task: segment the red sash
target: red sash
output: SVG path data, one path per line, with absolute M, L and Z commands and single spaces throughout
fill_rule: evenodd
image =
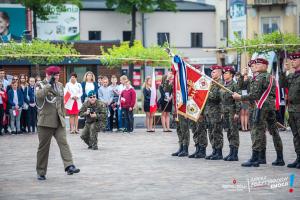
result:
M 261 109 L 263 105 L 270 93 L 273 83 L 273 78 L 274 77 L 270 76 L 270 82 L 266 91 L 264 92 L 259 100 L 260 101 L 255 101 L 256 105 L 258 109 Z

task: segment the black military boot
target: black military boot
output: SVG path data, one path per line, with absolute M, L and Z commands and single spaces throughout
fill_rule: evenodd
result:
M 199 145 L 200 144 L 197 144 L 195 145 L 196 149 L 194 153 L 188 156 L 190 158 L 195 158 L 195 155 L 198 154 L 199 150 L 200 150 Z
M 266 149 L 263 149 L 263 150 L 259 152 L 259 164 L 266 164 Z
M 242 167 L 253 167 L 251 166 L 255 167 L 259 167 L 258 156 L 259 158 L 259 152 L 254 150 L 252 152 L 252 157 L 247 161 L 241 164 Z
M 210 160 L 212 156 L 214 156 L 216 153 L 216 149 L 214 147 L 213 150 L 212 154 L 205 157 L 205 159 L 206 159 Z
M 233 151 L 233 146 L 231 145 L 229 145 L 230 150 L 229 154 L 225 157 L 224 158 L 224 159 L 222 160 L 227 161 L 228 158 L 232 155 Z
M 178 157 L 185 157 L 189 155 L 188 152 L 188 146 L 187 145 L 183 145 L 183 149 L 178 155 Z
M 232 147 L 232 155 L 227 158 L 227 161 L 238 161 L 239 160 L 238 157 L 238 148 L 233 146 Z
M 199 151 L 195 156 L 195 158 L 205 158 L 206 154 L 206 147 L 202 146 L 199 145 Z
M 71 175 L 75 173 L 79 173 L 80 171 L 81 170 L 77 168 L 73 165 L 68 166 L 65 170 L 69 176 L 70 175 Z
M 222 160 L 223 159 L 222 150 L 223 149 L 216 149 L 216 154 L 211 157 L 210 159 L 213 160 Z
M 297 154 L 297 157 L 295 161 L 294 162 L 287 165 L 288 168 L 295 168 L 300 165 L 300 154 Z
M 180 144 L 179 147 L 178 151 L 174 153 L 170 154 L 173 156 L 178 156 L 178 154 L 182 152 L 183 148 L 183 144 Z
M 275 161 L 273 162 L 272 163 L 273 166 L 284 166 L 285 164 L 283 157 L 283 152 L 281 151 L 276 151 L 277 155 L 277 157 Z

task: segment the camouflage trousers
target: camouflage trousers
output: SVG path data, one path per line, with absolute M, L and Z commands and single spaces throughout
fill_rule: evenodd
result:
M 177 133 L 179 141 L 180 146 L 181 144 L 189 146 L 190 137 L 189 128 L 189 120 L 184 117 L 180 115 L 177 117 L 179 118 L 179 122 L 177 122 Z
M 272 137 L 273 142 L 275 150 L 278 151 L 282 151 L 283 149 L 282 141 L 280 136 L 279 131 L 276 124 L 277 120 L 276 119 L 276 115 L 275 111 L 264 111 L 265 118 L 260 120 L 261 121 L 266 123 L 266 127 Z M 255 109 L 250 109 L 249 112 L 249 114 L 252 119 L 251 130 L 256 126 L 254 122 L 255 114 Z M 262 145 L 264 148 L 265 149 L 267 145 L 266 137 L 266 133 L 265 136 L 263 136 L 260 138 L 262 143 Z M 263 115 L 262 112 L 261 115 Z
M 216 112 L 211 112 L 206 115 L 206 117 L 208 125 L 208 132 L 209 138 L 212 148 L 221 149 L 223 148 L 223 136 L 222 127 L 221 114 Z
M 97 123 L 99 122 L 95 122 L 93 123 L 86 123 L 84 127 L 81 135 L 81 139 L 90 147 L 97 147 L 98 141 L 98 132 Z
M 292 131 L 293 136 L 293 140 L 295 151 L 298 154 L 300 154 L 300 112 L 289 112 L 289 119 L 288 121 Z
M 191 126 L 193 134 L 193 140 L 196 146 L 198 143 L 201 146 L 206 148 L 208 144 L 207 136 L 206 125 L 205 127 L 205 122 L 204 120 L 196 122 L 192 121 L 191 122 Z
M 235 113 L 233 112 L 225 112 L 223 116 L 223 118 L 224 122 L 228 125 L 227 138 L 229 142 L 229 145 L 233 146 L 238 148 L 239 146 L 239 136 L 238 123 L 237 119 L 235 122 L 234 117 Z
M 268 114 L 269 113 L 264 110 L 261 110 L 260 119 L 259 121 L 255 122 L 254 118 L 255 114 L 255 113 L 254 109 L 251 113 L 252 113 L 253 125 L 252 123 L 251 132 L 252 150 L 259 151 L 266 149 L 266 134 L 267 122 L 266 124 Z

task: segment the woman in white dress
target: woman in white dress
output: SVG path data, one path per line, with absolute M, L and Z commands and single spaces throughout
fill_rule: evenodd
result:
M 78 114 L 81 107 L 82 106 L 81 97 L 83 93 L 81 84 L 77 82 L 77 74 L 72 72 L 70 80 L 66 85 L 65 90 L 65 106 L 68 116 L 69 114 L 70 126 L 70 133 L 72 134 L 79 133 L 78 128 Z

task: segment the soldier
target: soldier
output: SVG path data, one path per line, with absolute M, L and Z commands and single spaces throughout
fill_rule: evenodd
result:
M 269 96 L 268 99 L 270 106 L 267 106 L 266 112 L 267 112 L 266 118 L 267 128 L 269 132 L 272 137 L 277 156 L 276 160 L 271 164 L 274 166 L 284 166 L 285 164 L 283 157 L 283 147 L 282 142 L 277 125 L 275 124 L 277 123 L 276 118 L 275 108 L 276 107 L 272 106 L 272 102 L 275 98 L 275 92 L 273 92 L 275 89 L 275 85 L 272 86 L 272 91 Z M 251 88 L 256 85 L 255 84 L 255 79 L 258 74 L 256 66 L 256 60 L 253 60 L 249 61 L 248 65 L 251 69 L 254 76 L 254 78 L 249 81 L 248 84 L 249 91 L 251 92 Z M 266 148 L 264 148 L 259 154 L 259 164 L 266 164 Z M 250 112 L 251 121 L 255 120 L 254 119 L 255 109 L 255 103 L 254 101 L 250 101 Z M 267 147 L 266 146 L 266 137 L 262 137 L 263 146 Z M 252 122 L 251 125 L 252 127 Z
M 82 132 L 81 139 L 88 145 L 88 149 L 97 150 L 98 150 L 98 143 L 97 136 L 98 138 L 98 133 L 102 127 L 102 131 L 104 128 L 105 130 L 107 117 L 106 118 L 107 112 L 107 108 L 105 103 L 100 101 L 96 99 L 96 95 L 94 91 L 93 90 L 88 93 L 88 100 L 84 102 L 81 108 L 79 113 L 80 117 L 84 117 L 85 119 L 85 125 Z
M 227 136 L 229 143 L 230 153 L 223 159 L 226 161 L 238 161 L 239 136 L 238 123 L 239 116 L 240 110 L 240 102 L 234 100 L 232 97 L 231 93 L 223 89 L 221 89 L 222 110 L 223 120 L 228 126 Z M 230 90 L 234 92 L 238 92 L 238 88 L 237 84 L 233 81 L 233 77 L 235 73 L 235 69 L 231 66 L 225 66 L 223 69 L 224 86 Z
M 38 119 L 37 126 L 39 142 L 39 145 L 37 153 L 37 164 L 36 168 L 37 172 L 37 180 L 45 180 L 46 178 L 47 166 L 48 162 L 49 150 L 52 136 L 54 136 L 58 144 L 63 162 L 65 170 L 69 176 L 75 173 L 79 173 L 80 169 L 76 168 L 73 163 L 72 155 L 66 138 L 65 121 L 64 96 L 64 89 L 62 84 L 58 82 L 59 76 L 60 68 L 55 66 L 51 66 L 46 69 L 46 76 L 45 80 L 40 82 L 36 87 L 36 103 L 38 110 Z
M 205 158 L 206 156 L 206 148 L 208 143 L 207 138 L 207 133 L 205 125 L 205 123 L 203 115 L 201 115 L 197 123 L 193 121 L 191 122 L 191 126 L 193 134 L 193 138 L 195 145 L 196 149 L 194 153 L 190 155 L 189 154 L 189 158 Z
M 250 89 L 250 93 L 246 95 L 240 95 L 236 92 L 232 95 L 234 99 L 239 100 L 246 101 L 244 100 L 252 101 L 256 101 L 257 108 L 254 113 L 255 117 L 251 131 L 252 149 L 252 157 L 246 162 L 241 164 L 244 167 L 249 167 L 253 166 L 258 168 L 261 161 L 260 160 L 260 153 L 265 152 L 266 146 L 266 138 L 265 134 L 266 130 L 266 123 L 269 112 L 268 111 L 273 109 L 275 100 L 275 89 L 273 81 L 273 77 L 267 73 L 268 61 L 261 58 L 257 58 L 255 67 L 258 73 L 254 80 L 253 84 Z
M 221 103 L 220 88 L 217 84 L 213 83 L 212 83 L 207 100 L 205 107 L 204 113 L 207 120 L 208 126 L 208 130 L 209 138 L 213 151 L 211 155 L 207 156 L 206 155 L 206 159 L 215 160 L 219 160 L 223 159 L 222 151 L 223 145 L 223 134 L 222 130 L 221 111 L 220 113 L 221 107 Z M 213 80 L 220 82 L 221 82 L 222 71 L 223 67 L 215 65 L 211 67 L 212 71 L 211 75 Z
M 188 156 L 188 148 L 190 139 L 189 126 L 189 120 L 183 116 L 180 115 L 178 116 L 179 120 L 177 124 L 177 133 L 179 141 L 179 147 L 178 151 L 172 154 L 172 156 L 184 157 Z
M 287 77 L 283 76 L 282 77 L 281 76 L 283 85 L 288 88 L 289 92 L 288 93 L 288 103 L 289 119 L 288 121 L 291 128 L 291 130 L 293 134 L 293 140 L 295 151 L 297 155 L 297 156 L 296 160 L 292 163 L 288 164 L 287 167 L 300 169 L 300 94 L 300 52 L 297 53 L 294 53 L 289 55 L 289 57 L 291 61 L 292 67 L 295 71 L 295 72 L 288 75 Z M 286 65 L 286 69 L 289 70 L 289 69 Z

